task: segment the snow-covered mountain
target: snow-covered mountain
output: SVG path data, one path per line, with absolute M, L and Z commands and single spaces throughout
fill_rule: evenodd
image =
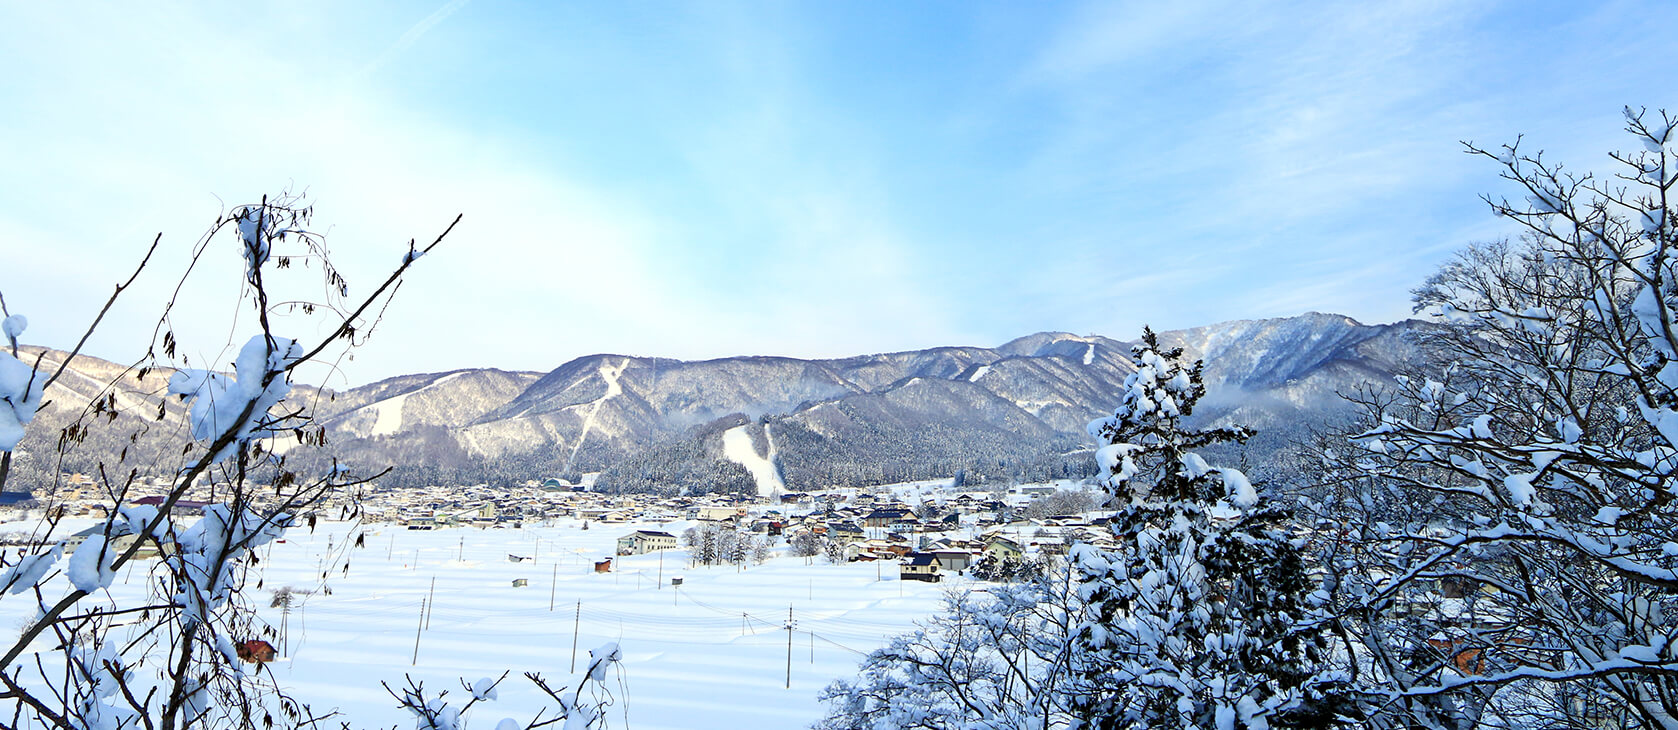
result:
M 515 480 L 602 470 L 604 483 L 635 488 L 807 488 L 965 473 L 974 478 L 1028 478 L 1075 475 L 1090 468 L 1084 424 L 1110 410 L 1131 367 L 1129 342 L 1045 331 L 992 347 L 948 347 L 824 360 L 756 356 L 697 361 L 605 354 L 579 357 L 545 374 L 482 369 L 399 376 L 315 399 L 334 454 L 364 468 L 394 467 L 397 480 Z M 1160 334 L 1161 341 L 1207 361 L 1208 397 L 1200 417 L 1242 421 L 1282 437 L 1302 424 L 1333 417 L 1344 406 L 1336 393 L 1388 377 L 1409 358 L 1404 334 L 1421 324 L 1364 325 L 1340 315 L 1312 313 L 1292 318 L 1230 322 Z M 69 402 L 83 402 L 108 365 L 90 359 L 76 368 L 85 373 Z
M 948 347 L 824 360 L 753 356 L 691 361 L 604 354 L 577 358 L 544 375 L 479 370 L 395 378 L 344 392 L 324 412 L 340 447 L 369 465 L 403 467 L 412 459 L 434 464 L 484 462 L 483 479 L 601 470 L 645 488 L 678 468 L 669 462 L 704 460 L 716 467 L 699 471 L 724 482 L 741 476 L 726 464 L 757 463 L 728 456 L 724 429 L 754 422 L 758 459 L 768 459 L 763 430 L 782 439 L 776 459 L 791 488 L 809 488 L 824 480 L 861 481 L 920 475 L 918 464 L 990 478 L 1004 473 L 1074 469 L 1088 457 L 1076 452 L 1087 443 L 1083 425 L 1111 408 L 1130 366 L 1130 343 L 1104 337 L 1050 332 L 1028 335 L 995 347 Z M 1390 375 L 1408 356 L 1403 334 L 1419 324 L 1364 325 L 1340 315 L 1312 313 L 1292 318 L 1230 322 L 1161 334 L 1162 341 L 1206 360 L 1210 394 L 1203 417 L 1239 421 L 1283 435 L 1300 422 L 1316 422 L 1343 407 L 1337 393 Z M 439 458 L 428 458 L 398 442 L 426 440 Z M 696 478 L 690 464 L 683 464 L 684 478 Z

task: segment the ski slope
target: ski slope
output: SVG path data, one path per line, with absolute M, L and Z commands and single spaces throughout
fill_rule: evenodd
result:
M 747 431 L 748 425 L 743 425 L 724 431 L 722 438 L 725 457 L 741 465 L 753 476 L 760 496 L 768 497 L 778 495 L 786 491 L 781 475 L 774 463 L 775 453 L 773 438 L 769 431 L 769 426 L 765 425 L 765 438 L 768 445 L 768 456 L 762 456 L 757 453 L 753 440 Z
M 602 404 L 622 393 L 620 377 L 630 363 L 630 359 L 626 358 L 616 366 L 602 363 L 598 372 L 607 388 L 603 396 L 587 405 L 589 409 L 576 442 L 567 458 L 564 472 L 569 473 L 573 463 L 594 424 Z
M 399 432 L 403 426 L 402 408 L 409 397 L 443 385 L 466 374 L 465 371 L 445 376 L 420 388 L 371 404 L 375 412 L 374 423 L 367 434 L 372 436 L 387 435 Z

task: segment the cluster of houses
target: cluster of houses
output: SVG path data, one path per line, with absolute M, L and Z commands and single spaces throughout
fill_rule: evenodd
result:
M 838 543 L 836 555 L 851 561 L 893 561 L 903 579 L 937 581 L 945 574 L 962 572 L 985 556 L 1023 560 L 1042 554 L 1064 554 L 1072 542 L 1110 543 L 1113 537 L 1103 524 L 1074 515 L 1027 520 L 1018 515 L 1034 495 L 1022 490 L 1011 496 L 978 491 L 936 495 L 913 504 L 884 493 L 844 488 L 820 493 L 787 493 L 770 500 L 744 495 L 611 495 L 551 479 L 508 487 L 483 485 L 422 488 L 371 487 L 356 505 L 367 519 L 390 522 L 421 530 L 455 526 L 522 527 L 524 523 L 574 518 L 588 524 L 665 523 L 683 520 L 729 524 L 738 529 L 792 540 L 802 533 L 812 533 L 825 544 Z M 102 515 L 110 503 L 88 478 L 77 476 L 67 480 L 73 491 L 56 495 L 69 514 Z M 617 555 L 635 555 L 681 547 L 677 534 L 642 528 L 619 537 Z M 161 502 L 169 484 L 141 482 L 130 496 L 136 503 Z M 326 516 L 350 507 L 331 500 L 316 510 Z M 176 504 L 178 510 L 194 511 L 205 503 L 188 498 Z M 166 546 L 146 546 L 146 553 L 166 552 Z
M 961 573 L 985 557 L 1023 561 L 1041 555 L 1063 555 L 1075 541 L 1111 546 L 1113 539 L 1102 519 L 1073 515 L 1036 519 L 1008 518 L 1019 511 L 986 493 L 967 493 L 913 505 L 875 494 L 837 492 L 822 494 L 783 494 L 774 504 L 738 504 L 693 506 L 684 512 L 685 519 L 730 524 L 741 530 L 793 540 L 808 532 L 826 544 L 837 543 L 837 556 L 849 561 L 890 561 L 897 564 L 900 579 L 938 582 L 946 574 Z M 680 547 L 679 537 L 669 532 L 641 529 L 618 538 L 617 555 L 635 555 Z

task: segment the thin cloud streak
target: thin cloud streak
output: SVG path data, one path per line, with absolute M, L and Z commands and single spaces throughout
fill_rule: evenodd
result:
M 351 75 L 350 82 L 356 83 L 375 73 L 393 58 L 410 47 L 434 27 L 471 2 L 471 0 L 451 0 L 412 26 L 395 41 L 372 60 Z

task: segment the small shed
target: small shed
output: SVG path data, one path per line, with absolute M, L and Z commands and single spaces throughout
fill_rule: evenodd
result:
M 512 587 L 516 588 L 521 587 L 527 587 L 529 582 L 527 578 L 519 578 L 512 581 Z
M 604 559 L 604 560 L 593 562 L 594 572 L 599 573 L 606 573 L 611 572 L 613 560 L 614 559 L 609 557 Z

